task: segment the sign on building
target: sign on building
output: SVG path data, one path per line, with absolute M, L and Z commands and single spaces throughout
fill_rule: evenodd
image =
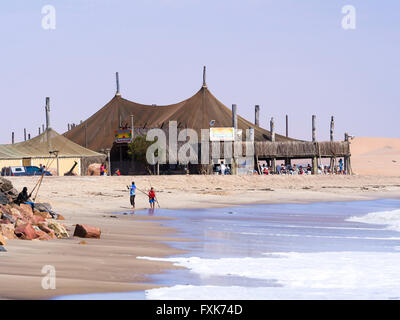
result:
M 234 141 L 235 135 L 235 131 L 233 127 L 217 127 L 215 128 L 210 128 L 210 141 Z
M 130 143 L 132 140 L 132 134 L 130 129 L 119 129 L 114 131 L 115 135 L 115 142 L 118 143 Z

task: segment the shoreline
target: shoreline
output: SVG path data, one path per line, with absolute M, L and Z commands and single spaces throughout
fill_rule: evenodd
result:
M 182 252 L 168 245 L 168 241 L 192 241 L 181 237 L 178 230 L 166 227 L 162 224 L 163 217 L 155 216 L 115 215 L 116 212 L 129 211 L 129 198 L 126 186 L 133 179 L 139 188 L 144 189 L 151 184 L 155 188 L 162 209 L 192 209 L 229 207 L 281 203 L 299 203 L 372 200 L 386 198 L 400 199 L 400 177 L 350 176 L 310 176 L 304 177 L 270 176 L 137 176 L 135 177 L 52 177 L 43 181 L 38 201 L 51 203 L 55 211 L 66 217 L 65 223 L 72 235 L 75 223 L 83 223 L 102 228 L 101 240 L 74 238 L 45 241 L 10 240 L 6 247 L 8 253 L 1 253 L 2 268 L 0 275 L 1 299 L 45 299 L 63 295 L 112 292 L 141 291 L 161 287 L 152 281 L 151 275 L 178 268 L 167 262 L 137 260 L 135 256 L 147 256 L 166 257 Z M 42 290 L 41 285 L 42 276 L 41 267 L 48 264 L 56 266 L 57 278 L 57 290 Z M 11 181 L 19 191 L 24 185 L 30 189 L 38 178 L 30 177 L 11 177 Z M 147 202 L 145 196 L 138 194 L 137 206 L 146 210 Z M 86 245 L 78 244 L 83 240 L 87 241 Z

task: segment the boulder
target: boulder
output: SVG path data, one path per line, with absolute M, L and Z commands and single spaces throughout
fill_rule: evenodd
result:
M 74 235 L 75 236 L 83 238 L 95 238 L 99 239 L 101 234 L 101 230 L 99 228 L 81 224 L 77 224 L 75 228 Z
M 45 212 L 49 214 L 53 219 L 56 219 L 58 215 L 52 210 L 52 206 L 48 203 L 36 203 L 35 205 L 35 209 L 41 212 Z
M 41 223 L 46 222 L 46 219 L 41 216 L 34 215 L 31 220 L 32 224 L 37 225 Z
M 35 210 L 33 213 L 34 216 L 39 216 L 45 219 L 50 219 L 53 217 L 47 212 L 43 212 Z
M 9 180 L 2 177 L 0 177 L 0 191 L 4 193 L 6 193 L 13 189 L 13 185 L 12 184 Z
M 5 246 L 7 243 L 5 239 L 1 233 L 0 234 L 0 246 Z
M 10 203 L 10 201 L 7 195 L 8 194 L 6 194 L 1 191 L 0 192 L 0 204 L 5 205 Z
M 33 228 L 32 224 L 28 223 L 26 223 L 16 228 L 14 232 L 17 237 L 21 239 L 28 240 L 32 240 L 37 238 L 36 230 Z
M 47 233 L 43 231 L 37 226 L 33 226 L 33 228 L 35 231 L 36 235 L 36 239 L 41 240 L 48 240 L 52 239 Z
M 16 237 L 14 233 L 15 229 L 13 224 L 3 224 L 1 225 L 0 226 L 0 234 L 1 234 L 6 238 L 10 240 L 15 239 Z
M 6 222 L 7 223 L 14 224 L 16 221 L 16 219 L 10 214 L 3 212 L 1 215 L 1 220 Z
M 47 220 L 47 226 L 54 231 L 57 238 L 68 238 L 69 236 L 69 235 L 66 229 L 58 222 L 54 220 Z
M 7 251 L 4 247 L 0 245 L 0 252 L 7 252 Z
M 41 229 L 39 230 L 41 230 L 46 233 L 53 239 L 57 238 L 57 236 L 55 234 L 54 230 L 50 229 L 47 224 L 48 223 L 42 223 L 37 226 Z
M 99 163 L 93 163 L 88 166 L 87 173 L 88 176 L 100 176 L 100 168 L 101 164 Z

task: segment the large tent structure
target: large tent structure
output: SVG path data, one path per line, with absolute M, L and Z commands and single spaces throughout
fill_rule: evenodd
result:
M 85 148 L 71 141 L 49 127 L 45 132 L 29 140 L 13 144 L 0 145 L 0 169 L 9 166 L 25 166 L 30 165 L 35 166 L 39 166 L 40 164 L 47 165 L 49 169 L 62 175 L 66 174 L 73 166 L 76 161 L 77 164 L 72 172 L 77 175 L 85 175 L 89 164 L 95 162 L 101 162 L 105 160 L 105 155 L 93 151 Z
M 118 90 L 116 95 L 103 107 L 89 118 L 65 133 L 66 137 L 71 140 L 94 151 L 99 151 L 103 149 L 111 149 L 114 142 L 114 130 L 118 129 L 121 122 L 129 124 L 131 123 L 130 117 L 133 116 L 134 124 L 134 128 L 167 128 L 170 121 L 177 121 L 178 128 L 190 128 L 196 130 L 200 138 L 200 129 L 210 129 L 210 122 L 212 121 L 214 127 L 232 127 L 232 110 L 227 107 L 214 96 L 210 91 L 204 81 L 204 83 L 200 90 L 193 96 L 181 102 L 175 104 L 162 106 L 146 105 L 130 101 L 121 97 Z M 254 128 L 254 133 L 255 141 L 271 141 L 271 135 L 270 131 L 264 129 L 238 116 L 237 123 L 237 128 L 245 132 L 246 129 Z M 294 139 L 275 134 L 275 141 L 294 141 Z

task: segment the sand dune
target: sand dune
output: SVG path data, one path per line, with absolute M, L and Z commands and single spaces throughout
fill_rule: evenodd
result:
M 351 141 L 351 155 L 352 167 L 355 174 L 362 175 L 398 176 L 400 176 L 400 138 L 388 138 L 366 137 L 359 137 L 361 138 L 356 138 Z

